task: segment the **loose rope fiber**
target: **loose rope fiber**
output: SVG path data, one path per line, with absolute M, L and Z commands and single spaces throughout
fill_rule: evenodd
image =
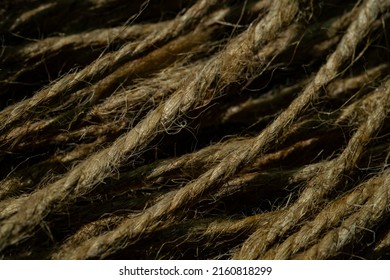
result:
M 389 171 L 390 55 L 389 42 L 390 0 L 341 1 L 270 0 L 222 1 L 170 1 L 166 4 L 155 1 L 90 1 L 69 5 L 68 1 L 35 1 L 19 0 L 0 3 L 1 24 L 0 84 L 0 257 L 6 259 L 380 259 L 390 257 L 389 194 Z M 83 13 L 73 11 L 73 18 L 63 12 L 84 9 Z

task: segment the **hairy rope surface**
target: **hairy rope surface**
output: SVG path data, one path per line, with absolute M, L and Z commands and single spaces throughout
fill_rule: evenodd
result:
M 0 4 L 2 46 L 0 56 L 0 258 L 8 259 L 319 259 L 388 258 L 390 245 L 389 209 L 389 163 L 390 55 L 388 41 L 390 10 L 390 0 L 308 1 L 304 0 L 186 1 L 174 0 L 162 5 L 149 1 L 90 1 L 69 5 L 69 1 L 6 1 Z M 72 19 L 63 11 L 74 9 Z

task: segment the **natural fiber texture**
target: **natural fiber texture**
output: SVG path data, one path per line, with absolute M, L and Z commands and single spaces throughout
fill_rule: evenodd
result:
M 0 257 L 7 259 L 96 259 L 107 258 L 154 259 L 158 258 L 215 259 L 277 259 L 388 258 L 390 248 L 388 147 L 390 98 L 390 53 L 387 39 L 390 10 L 390 0 L 326 1 L 320 4 L 305 0 L 191 1 L 175 1 L 158 5 L 152 1 L 90 1 L 70 6 L 68 1 L 20 1 L 0 3 L 0 15 L 5 15 L 0 30 L 4 39 L 0 59 L 0 159 L 2 166 L 0 182 Z M 63 14 L 64 9 L 85 9 L 71 18 Z M 62 14 L 65 20 L 56 22 L 55 18 Z

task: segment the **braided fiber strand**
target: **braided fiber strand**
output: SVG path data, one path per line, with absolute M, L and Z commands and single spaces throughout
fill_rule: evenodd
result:
M 390 74 L 390 48 L 388 38 L 390 19 L 390 0 L 309 1 L 305 0 L 187 1 L 102 0 L 80 1 L 17 1 L 3 0 L 0 5 L 0 70 L 0 259 L 382 259 L 388 258 L 390 228 L 388 211 Z

